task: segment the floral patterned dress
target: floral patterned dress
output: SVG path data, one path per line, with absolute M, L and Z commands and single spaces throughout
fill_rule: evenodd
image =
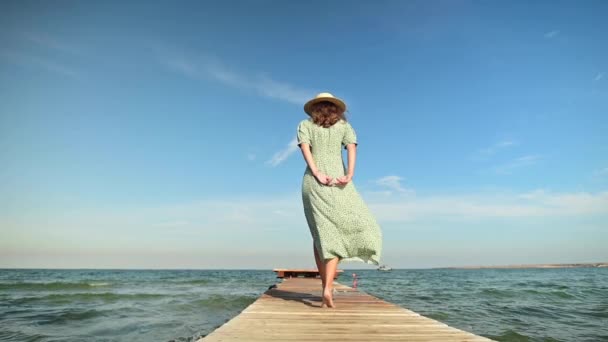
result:
M 349 122 L 342 120 L 327 128 L 317 125 L 310 118 L 301 121 L 297 128 L 297 143 L 310 143 L 312 156 L 319 171 L 334 179 L 333 185 L 326 185 L 321 183 L 313 176 L 311 169 L 307 166 L 303 176 L 302 185 L 302 198 L 305 216 L 315 245 L 322 259 L 340 258 L 340 262 L 357 261 L 376 265 L 380 264 L 382 245 L 382 232 L 376 220 L 357 190 L 352 180 L 344 186 L 335 184 L 335 178 L 343 176 L 347 173 L 347 166 L 342 157 L 342 148 L 349 144 L 357 144 L 356 133 Z

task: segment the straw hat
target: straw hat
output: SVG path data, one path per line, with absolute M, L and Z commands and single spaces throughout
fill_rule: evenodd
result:
M 346 104 L 340 99 L 332 95 L 331 93 L 324 92 L 318 94 L 312 99 L 307 102 L 304 106 L 304 110 L 307 114 L 311 115 L 311 110 L 313 105 L 319 102 L 326 101 L 333 103 L 343 111 L 346 111 Z

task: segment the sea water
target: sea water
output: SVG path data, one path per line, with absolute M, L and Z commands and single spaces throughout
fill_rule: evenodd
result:
M 272 285 L 281 281 L 271 270 L 28 270 L 0 269 L 0 341 L 193 341 L 207 334 L 236 315 L 255 300 Z M 337 278 L 341 284 L 352 286 L 352 272 L 358 275 L 358 289 L 460 329 L 501 341 L 608 341 L 608 268 L 560 268 L 556 269 L 426 269 L 381 271 L 373 270 L 346 270 Z

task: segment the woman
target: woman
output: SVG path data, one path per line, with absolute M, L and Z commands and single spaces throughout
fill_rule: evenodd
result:
M 321 276 L 323 288 L 323 302 L 321 307 L 336 308 L 333 299 L 333 281 L 338 263 L 342 261 L 358 261 L 379 266 L 382 246 L 382 235 L 380 227 L 357 191 L 352 181 L 355 169 L 357 140 L 355 131 L 345 117 L 346 105 L 343 101 L 329 93 L 321 93 L 305 104 L 304 111 L 311 117 L 300 122 L 297 129 L 297 141 L 307 165 L 302 182 L 302 197 L 305 216 L 312 236 L 315 259 Z M 348 167 L 345 166 L 342 157 L 342 145 L 348 152 Z

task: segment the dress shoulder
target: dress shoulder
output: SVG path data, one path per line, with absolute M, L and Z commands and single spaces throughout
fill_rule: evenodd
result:
M 347 121 L 344 121 L 346 125 L 342 141 L 342 144 L 346 150 L 346 146 L 350 144 L 355 144 L 355 146 L 358 146 L 357 137 L 356 133 L 354 129 L 351 124 Z
M 312 123 L 312 120 L 309 118 L 305 119 L 304 119 L 300 121 L 299 125 L 309 125 L 307 124 Z
M 303 143 L 311 144 L 312 140 L 309 123 L 307 123 L 311 121 L 309 119 L 305 119 L 301 121 L 300 121 L 297 127 L 296 133 L 297 139 L 297 145 L 299 146 Z

